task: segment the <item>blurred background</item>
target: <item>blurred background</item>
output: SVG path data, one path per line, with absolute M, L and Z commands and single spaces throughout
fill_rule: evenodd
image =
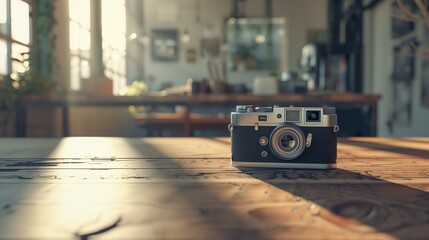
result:
M 429 54 L 426 43 L 429 37 L 426 1 L 365 0 L 93 0 L 0 0 L 0 136 L 50 137 L 73 136 L 228 136 L 229 114 L 236 104 L 277 104 L 288 106 L 289 96 L 294 105 L 318 105 L 317 96 L 326 99 L 320 105 L 337 106 L 342 136 L 429 136 Z

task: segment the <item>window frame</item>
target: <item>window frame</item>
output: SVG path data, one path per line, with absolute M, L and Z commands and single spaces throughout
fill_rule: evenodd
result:
M 72 18 L 70 12 L 70 8 L 69 10 L 67 19 L 69 28 L 69 44 L 70 64 L 69 62 L 70 67 L 70 71 L 69 75 L 70 79 L 69 88 L 74 91 L 83 91 L 82 87 L 86 78 L 90 78 L 92 74 L 91 64 L 92 58 L 91 48 L 92 46 L 91 37 L 93 30 L 91 24 L 91 18 L 94 10 L 91 5 L 91 1 L 88 1 L 89 7 L 89 12 L 88 19 L 83 20 L 90 23 L 87 29 L 82 23 L 82 19 L 77 20 Z M 79 43 L 78 49 L 72 49 L 71 46 L 72 33 L 71 28 L 72 23 L 78 25 L 78 30 L 79 36 L 77 36 Z M 81 31 L 89 31 L 89 41 L 90 47 L 87 52 L 81 49 L 81 43 L 80 45 L 81 37 Z M 77 57 L 78 61 L 76 68 L 78 69 L 78 81 L 75 82 L 73 68 L 73 59 L 76 59 Z M 86 61 L 88 64 L 88 76 L 83 78 L 82 62 Z M 75 0 L 68 0 L 68 5 L 72 4 L 76 4 Z
M 7 70 L 6 74 L 11 74 L 13 69 L 12 68 L 12 62 L 13 58 L 12 53 L 12 45 L 17 44 L 26 47 L 31 51 L 33 47 L 33 18 L 31 14 L 33 6 L 33 0 L 6 0 L 6 33 L 0 33 L 0 40 L 6 41 L 6 46 L 7 50 L 6 55 Z M 11 15 L 12 9 L 11 1 L 19 1 L 27 3 L 29 7 L 29 18 L 30 22 L 29 27 L 29 36 L 30 36 L 28 44 L 20 41 L 12 37 L 12 23 L 13 19 Z

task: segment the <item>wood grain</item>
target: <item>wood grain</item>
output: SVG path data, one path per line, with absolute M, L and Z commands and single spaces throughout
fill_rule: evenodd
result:
M 338 169 L 328 170 L 250 169 L 236 169 L 229 164 L 230 144 L 228 138 L 147 138 L 143 139 L 105 138 L 66 138 L 62 139 L 0 139 L 0 239 L 425 239 L 429 238 L 429 138 L 390 139 L 386 138 L 356 138 L 340 139 L 338 146 Z

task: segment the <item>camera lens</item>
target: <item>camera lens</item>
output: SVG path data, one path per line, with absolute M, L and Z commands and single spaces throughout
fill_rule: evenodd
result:
M 291 160 L 296 158 L 300 156 L 304 150 L 305 146 L 305 136 L 302 130 L 296 126 L 291 124 L 286 124 L 275 128 L 270 137 L 270 147 L 274 154 L 278 157 L 285 160 Z
M 283 149 L 288 150 L 292 150 L 295 145 L 296 145 L 295 140 L 295 139 L 292 135 L 288 134 L 285 134 L 281 137 L 280 142 L 280 143 Z

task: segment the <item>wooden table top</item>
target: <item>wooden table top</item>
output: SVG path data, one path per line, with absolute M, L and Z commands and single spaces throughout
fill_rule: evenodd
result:
M 429 138 L 390 139 L 386 138 L 356 138 L 340 139 L 338 146 L 338 170 L 304 170 L 238 169 L 229 165 L 230 143 L 228 138 L 75 138 L 57 139 L 0 139 L 0 239 L 214 239 L 415 239 L 429 239 Z

